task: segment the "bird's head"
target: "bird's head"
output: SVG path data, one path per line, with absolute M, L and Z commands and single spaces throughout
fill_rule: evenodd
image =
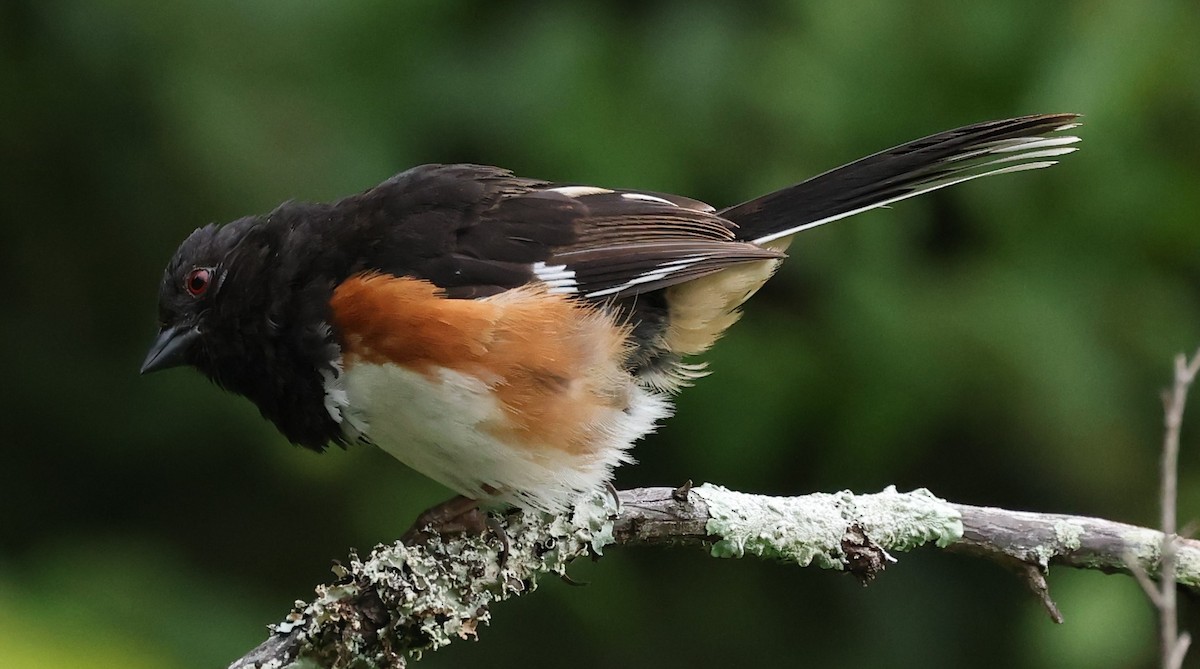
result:
M 144 374 L 183 365 L 193 366 L 213 377 L 215 360 L 214 349 L 223 344 L 222 339 L 248 307 L 247 276 L 262 271 L 267 262 L 268 246 L 257 231 L 255 218 L 245 218 L 223 226 L 209 225 L 196 230 L 182 242 L 166 268 L 159 290 L 158 309 L 159 331 L 140 370 Z
M 159 331 L 140 369 L 143 374 L 179 366 L 192 366 L 223 388 L 249 398 L 291 441 L 320 450 L 330 441 L 340 439 L 340 428 L 326 407 L 324 378 L 337 370 L 339 350 L 328 322 L 328 303 L 337 274 L 313 258 L 328 250 L 307 227 L 315 219 L 310 206 L 286 204 L 270 214 L 243 218 L 221 226 L 211 225 L 195 230 L 179 247 L 166 268 L 159 290 L 158 307 Z

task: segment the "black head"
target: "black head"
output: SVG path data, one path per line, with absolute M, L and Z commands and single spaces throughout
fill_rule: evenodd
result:
M 226 296 L 226 287 L 233 274 L 245 274 L 263 263 L 267 254 L 261 234 L 255 234 L 255 218 L 245 218 L 224 226 L 210 225 L 195 230 L 179 247 L 166 269 L 159 290 L 158 318 L 160 330 L 141 368 L 143 374 L 183 365 L 192 365 L 208 373 L 211 368 L 212 357 L 206 344 L 221 327 L 217 320 L 224 319 L 233 308 L 243 309 L 246 305 L 236 305 L 237 300 Z
M 196 230 L 180 245 L 165 271 L 159 291 L 159 332 L 142 366 L 142 374 L 184 365 L 196 368 L 221 387 L 249 398 L 292 441 L 317 449 L 340 438 L 339 426 L 325 406 L 324 375 L 335 372 L 339 350 L 328 322 L 328 301 L 337 280 L 346 270 L 329 268 L 332 245 L 322 243 L 330 238 L 314 227 L 329 218 L 320 206 L 287 203 L 268 215 L 244 218 L 222 226 L 210 225 Z

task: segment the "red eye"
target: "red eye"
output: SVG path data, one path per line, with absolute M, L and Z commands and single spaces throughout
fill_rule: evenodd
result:
M 188 293 L 195 297 L 199 297 L 205 294 L 209 288 L 212 276 L 212 271 L 207 268 L 195 268 L 190 271 L 185 278 L 184 285 Z

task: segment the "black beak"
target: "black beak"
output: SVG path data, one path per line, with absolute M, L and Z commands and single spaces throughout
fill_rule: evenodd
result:
M 186 363 L 185 357 L 189 349 L 200 338 L 200 331 L 196 326 L 180 325 L 162 329 L 152 345 L 140 370 L 141 375 L 181 365 Z

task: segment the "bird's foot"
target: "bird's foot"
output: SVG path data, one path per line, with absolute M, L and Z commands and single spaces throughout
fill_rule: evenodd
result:
M 504 567 L 509 553 L 509 542 L 508 537 L 500 521 L 478 507 L 478 501 L 459 495 L 421 513 L 410 528 L 401 536 L 401 541 L 408 545 L 424 545 L 435 535 L 469 534 L 479 536 L 491 533 L 500 543 L 500 566 Z

